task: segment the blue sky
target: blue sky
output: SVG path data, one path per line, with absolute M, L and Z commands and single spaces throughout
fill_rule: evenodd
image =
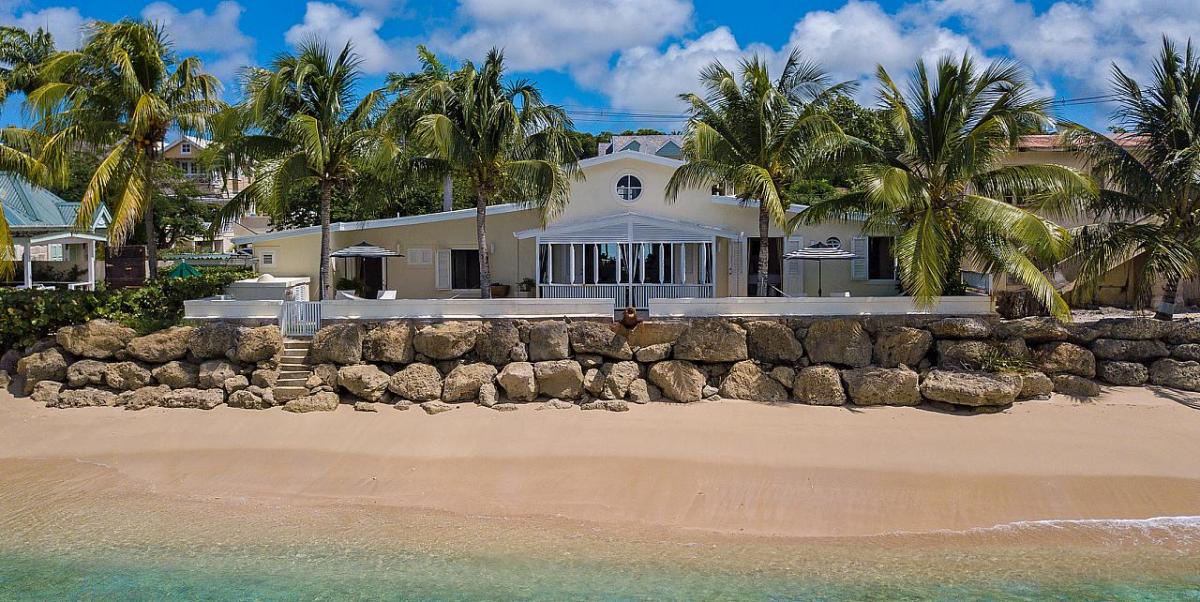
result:
M 715 59 L 731 62 L 754 51 L 778 62 L 793 47 L 820 62 L 839 79 L 860 81 L 859 101 L 874 103 L 873 71 L 879 62 L 896 75 L 907 71 L 916 59 L 970 52 L 984 59 L 1012 57 L 1028 66 L 1041 93 L 1064 100 L 1106 93 L 1110 65 L 1115 62 L 1143 78 L 1164 33 L 1180 39 L 1200 30 L 1200 0 L 914 0 L 910 1 L 632 0 L 363 0 L 309 2 L 261 0 L 123 2 L 117 1 L 0 1 L 0 22 L 28 27 L 47 27 L 65 47 L 79 44 L 81 27 L 89 20 L 140 17 L 163 22 L 180 53 L 200 55 L 227 84 L 226 98 L 237 98 L 235 74 L 242 65 L 262 64 L 309 36 L 321 36 L 336 44 L 353 41 L 369 74 L 363 86 L 376 85 L 387 72 L 415 68 L 415 45 L 423 42 L 450 60 L 479 57 L 492 45 L 504 48 L 514 74 L 536 80 L 551 101 L 568 106 L 581 130 L 679 127 L 677 93 L 694 89 L 697 69 Z M 1063 106 L 1061 115 L 1102 128 L 1112 107 L 1102 104 Z M 7 124 L 21 119 L 12 102 L 3 112 Z

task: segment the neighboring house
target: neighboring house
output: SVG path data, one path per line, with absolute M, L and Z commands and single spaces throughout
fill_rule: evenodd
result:
M 0 201 L 16 247 L 17 257 L 21 264 L 18 275 L 22 286 L 27 288 L 35 285 L 33 263 L 38 261 L 42 272 L 47 268 L 57 274 L 71 273 L 72 269 L 80 273 L 80 279 L 69 282 L 52 279 L 53 284 L 69 285 L 75 288 L 92 288 L 99 279 L 103 263 L 96 260 L 96 245 L 105 242 L 110 216 L 106 208 L 100 207 L 88 228 L 81 230 L 76 229 L 76 218 L 80 204 L 66 201 L 46 189 L 34 186 L 24 180 L 8 174 L 0 174 Z
M 679 160 L 683 160 L 683 142 L 684 136 L 680 134 L 671 134 L 667 135 L 614 135 L 609 142 L 598 143 L 598 155 L 604 155 L 622 151 L 635 151 Z
M 268 232 L 271 226 L 270 217 L 259 215 L 245 215 L 229 223 L 214 237 L 207 234 L 192 237 L 182 245 L 184 249 L 192 253 L 231 254 L 239 251 L 239 245 L 234 244 L 233 240 L 240 237 L 253 236 Z M 211 223 L 205 222 L 205 228 L 209 227 Z
M 170 161 L 195 183 L 202 194 L 200 201 L 220 204 L 234 196 L 249 184 L 249 178 L 247 174 L 236 172 L 227 178 L 223 178 L 220 172 L 204 168 L 200 160 L 200 153 L 210 142 L 201 138 L 185 135 L 165 145 L 162 152 L 164 158 Z

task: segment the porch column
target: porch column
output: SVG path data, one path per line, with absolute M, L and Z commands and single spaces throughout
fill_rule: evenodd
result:
M 686 247 L 687 243 L 680 243 L 680 256 L 681 278 L 681 284 L 687 285 L 687 258 Z
M 569 245 L 569 261 L 568 265 L 569 269 L 569 283 L 573 285 L 575 284 L 575 244 L 573 243 Z
M 22 257 L 24 285 L 26 289 L 32 288 L 33 281 L 32 277 L 31 248 L 30 239 L 26 238 L 22 243 L 23 249 Z
M 95 291 L 95 270 L 96 242 L 90 239 L 87 243 L 87 289 Z

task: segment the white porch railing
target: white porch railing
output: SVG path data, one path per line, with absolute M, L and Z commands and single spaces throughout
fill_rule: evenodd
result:
M 314 336 L 320 327 L 322 318 L 322 303 L 311 301 L 283 301 L 280 315 L 280 328 L 284 336 Z
M 614 309 L 623 309 L 631 305 L 638 309 L 648 309 L 651 299 L 691 297 L 700 298 L 711 298 L 715 296 L 715 285 L 709 284 L 634 284 L 539 284 L 539 297 L 545 299 L 612 299 Z
M 936 305 L 926 308 L 917 306 L 913 298 L 902 296 L 886 297 L 726 297 L 711 299 L 692 298 L 682 299 L 656 298 L 649 302 L 649 317 L 708 317 L 741 316 L 745 317 L 812 316 L 916 315 L 925 314 L 952 315 L 988 315 L 994 313 L 991 298 L 987 296 L 953 296 L 941 297 Z

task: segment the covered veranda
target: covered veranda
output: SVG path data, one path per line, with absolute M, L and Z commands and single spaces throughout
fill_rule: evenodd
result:
M 66 201 L 46 189 L 35 186 L 11 174 L 0 174 L 0 202 L 15 245 L 20 247 L 20 274 L 17 286 L 21 288 L 48 288 L 59 287 L 94 290 L 97 283 L 96 244 L 107 241 L 105 236 L 110 220 L 109 210 L 102 206 L 95 212 L 90 224 L 80 227 L 76 222 L 80 203 Z M 65 281 L 61 278 L 35 280 L 34 262 L 44 262 L 55 268 L 75 274 L 82 273 L 82 279 Z M 34 249 L 44 250 L 44 255 L 35 259 Z M 78 252 L 81 246 L 85 257 L 81 259 Z
M 97 281 L 96 268 L 96 244 L 106 242 L 106 237 L 93 234 L 69 232 L 58 232 L 24 238 L 15 238 L 13 242 L 22 247 L 21 259 L 22 265 L 22 283 L 19 288 L 29 289 L 39 287 L 52 288 L 56 285 L 64 285 L 69 289 L 95 290 Z M 85 279 L 80 281 L 66 282 L 35 282 L 33 276 L 33 262 L 31 249 L 36 246 L 49 246 L 52 245 L 76 245 L 84 247 L 86 256 Z

